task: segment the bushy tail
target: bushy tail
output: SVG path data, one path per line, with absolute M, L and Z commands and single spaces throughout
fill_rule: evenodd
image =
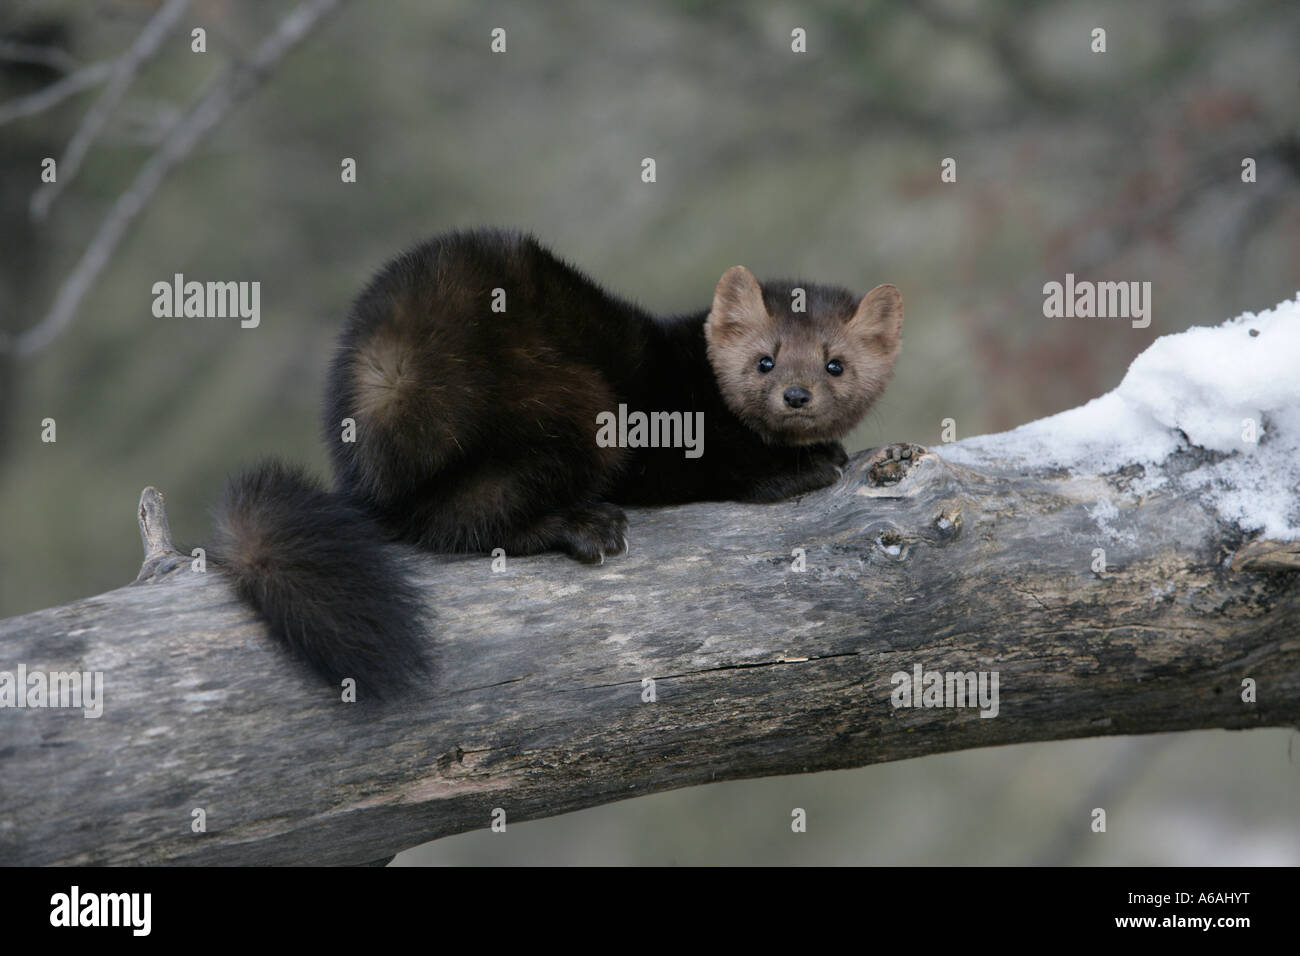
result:
M 381 697 L 407 684 L 427 669 L 423 603 L 405 565 L 407 559 L 398 546 L 389 542 L 380 527 L 355 504 L 326 490 L 300 470 L 271 460 L 231 479 L 217 509 L 214 541 L 209 551 L 211 562 L 232 576 L 238 593 L 262 614 L 274 635 L 331 681 L 355 677 L 360 695 Z

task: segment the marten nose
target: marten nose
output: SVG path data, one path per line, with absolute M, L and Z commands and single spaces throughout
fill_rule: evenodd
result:
M 786 389 L 784 393 L 784 400 L 787 405 L 793 408 L 800 408 L 807 404 L 811 399 L 811 393 L 805 388 L 801 386 L 793 386 Z

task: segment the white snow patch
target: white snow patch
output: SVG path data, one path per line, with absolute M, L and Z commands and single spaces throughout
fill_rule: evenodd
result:
M 1247 312 L 1216 327 L 1200 327 L 1161 337 L 1135 359 L 1118 388 L 1079 407 L 994 435 L 978 436 L 937 448 L 938 455 L 955 463 L 975 467 L 997 458 L 1014 466 L 1059 467 L 1080 474 L 1103 474 L 1133 463 L 1156 464 L 1187 444 L 1230 455 L 1218 464 L 1205 465 L 1179 479 L 1180 486 L 1200 492 L 1221 517 L 1248 531 L 1283 540 L 1300 540 L 1300 292 L 1297 297 L 1258 314 Z M 1166 481 L 1161 475 L 1133 485 L 1134 493 L 1146 494 Z M 1110 515 L 1100 508 L 1091 515 L 1102 527 Z M 1245 437 L 1253 426 L 1256 442 Z
M 1112 526 L 1111 522 L 1118 517 L 1120 513 L 1113 501 L 1107 498 L 1102 498 L 1097 500 L 1093 507 L 1084 509 L 1096 524 L 1099 530 L 1113 539 L 1125 541 L 1129 543 L 1136 543 L 1137 539 L 1136 533 L 1130 529 L 1122 531 Z

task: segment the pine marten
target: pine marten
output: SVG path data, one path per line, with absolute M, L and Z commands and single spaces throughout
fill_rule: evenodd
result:
M 835 482 L 848 458 L 840 442 L 886 388 L 901 346 L 901 293 L 892 285 L 879 285 L 860 299 L 838 287 L 786 281 L 760 283 L 742 266 L 727 269 L 716 286 L 710 310 L 661 318 L 609 293 L 526 234 L 483 230 L 438 235 L 393 260 L 376 275 L 351 307 L 328 378 L 322 423 L 335 474 L 335 490 L 328 491 L 299 469 L 270 461 L 232 479 L 218 507 L 211 561 L 231 576 L 240 595 L 263 615 L 275 635 L 332 681 L 351 676 L 378 697 L 425 669 L 424 601 L 410 579 L 410 544 L 431 552 L 491 552 L 521 555 L 556 550 L 592 564 L 627 549 L 625 505 L 655 505 L 708 500 L 776 502 Z M 612 418 L 633 413 L 665 413 L 659 423 L 702 423 L 695 450 L 613 439 Z

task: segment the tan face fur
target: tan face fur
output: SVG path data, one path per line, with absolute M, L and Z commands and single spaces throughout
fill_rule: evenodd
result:
M 738 265 L 728 270 L 718 282 L 705 328 L 709 359 L 726 405 L 750 427 L 773 444 L 800 445 L 842 438 L 857 424 L 888 383 L 901 347 L 902 301 L 897 287 L 880 284 L 859 301 L 843 289 L 782 281 L 761 286 L 748 270 Z M 794 312 L 797 290 L 803 289 L 805 311 Z M 830 362 L 842 370 L 837 376 L 827 369 Z

